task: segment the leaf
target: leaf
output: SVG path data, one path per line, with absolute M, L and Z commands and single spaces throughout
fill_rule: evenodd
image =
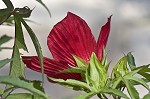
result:
M 77 64 L 77 68 L 78 67 L 82 69 L 86 69 L 88 67 L 88 63 L 79 57 L 78 57 L 75 55 L 73 55 L 73 57 L 75 60 Z
M 7 59 L 9 58 L 1 60 L 0 61 L 0 69 L 6 65 L 8 63 L 12 61 L 12 59 Z
M 0 25 L 4 22 L 10 17 L 12 13 L 14 8 L 10 0 L 2 0 L 5 4 L 7 7 L 6 9 L 0 9 Z
M 20 58 L 20 55 L 19 50 L 16 44 L 18 43 L 16 43 L 13 48 L 13 53 L 12 57 L 13 61 L 11 61 L 10 74 L 12 76 L 19 77 L 23 77 L 24 78 L 25 77 L 24 73 L 24 69 L 25 67 L 22 62 Z
M 130 82 L 129 80 L 125 80 L 125 82 L 128 92 L 132 99 L 139 99 L 139 93 L 137 91 Z
M 127 77 L 126 79 L 135 81 L 139 83 L 145 87 L 146 89 L 150 91 L 149 87 L 144 80 L 139 78 L 133 77 Z
M 4 90 L 1 88 L 0 89 L 0 95 L 2 95 Z
M 129 72 L 127 66 L 127 58 L 128 60 L 127 56 L 124 56 L 124 57 L 119 60 L 119 61 L 115 66 L 113 70 L 113 71 L 117 71 L 123 76 L 127 73 Z
M 103 88 L 100 92 L 101 93 L 107 94 L 111 94 L 122 97 L 126 99 L 128 99 L 130 98 L 121 91 L 116 89 L 107 88 Z
M 10 36 L 4 35 L 0 37 L 0 46 L 5 43 L 12 39 L 12 37 Z
M 42 73 L 42 82 L 44 82 L 44 71 L 43 60 L 43 56 L 40 44 L 34 32 L 33 31 L 21 17 L 20 19 L 21 21 L 24 26 L 29 34 L 31 38 L 35 48 L 38 55 L 39 61 L 40 61 L 40 65 L 42 70 L 41 69 Z
M 15 43 L 16 43 L 18 48 L 21 49 L 22 49 L 28 52 L 28 50 L 26 46 L 23 33 L 22 29 L 21 22 L 19 19 L 19 15 L 15 13 L 14 15 L 15 27 Z
M 29 93 L 17 93 L 13 94 L 11 94 L 5 99 L 33 99 L 33 95 Z
M 22 88 L 29 91 L 33 93 L 41 96 L 45 98 L 46 99 L 48 99 L 48 96 L 41 91 L 35 88 L 33 83 L 28 82 L 24 80 L 22 80 L 16 77 L 10 76 L 0 76 L 0 83 L 13 85 L 13 86 L 17 87 Z
M 51 15 L 50 11 L 46 5 L 41 1 L 43 0 L 35 0 L 38 2 L 43 6 L 44 6 L 44 8 L 48 11 L 50 18 L 51 16 Z
M 77 80 L 69 79 L 65 80 L 61 79 L 57 79 L 49 77 L 47 77 L 51 80 L 57 82 L 61 84 L 69 85 L 74 86 L 80 87 L 86 89 L 87 90 L 91 90 L 90 86 L 89 86 L 85 83 Z
M 89 68 L 88 72 L 89 71 L 90 80 L 93 82 L 91 82 L 95 87 L 96 89 L 100 89 L 105 86 L 108 76 L 104 66 L 102 66 L 102 65 L 99 61 L 95 54 L 96 53 L 92 53 L 90 61 L 90 64 L 88 70 Z
M 128 64 L 131 69 L 132 70 L 136 68 L 135 60 L 132 54 L 131 53 L 131 52 L 127 54 L 128 60 Z
M 150 99 L 150 94 L 146 94 L 148 95 L 146 95 L 141 99 Z
M 7 9 L 11 10 L 12 12 L 14 8 L 12 2 L 9 0 L 2 0 L 5 4 L 7 7 Z
M 34 95 L 29 93 L 13 93 L 15 94 L 11 94 L 5 99 L 46 99 L 38 95 Z
M 90 93 L 83 94 L 75 98 L 76 99 L 89 99 L 96 94 L 98 93 L 92 92 L 88 92 Z

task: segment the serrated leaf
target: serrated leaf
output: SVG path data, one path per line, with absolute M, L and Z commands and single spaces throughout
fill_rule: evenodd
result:
M 135 60 L 132 54 L 131 53 L 131 52 L 127 54 L 128 60 L 128 64 L 131 69 L 132 70 L 136 68 Z
M 12 39 L 12 37 L 7 35 L 2 35 L 0 38 L 0 46 L 5 43 Z
M 88 70 L 89 68 L 88 72 L 89 71 L 90 80 L 93 82 L 91 82 L 95 87 L 95 88 L 99 89 L 105 86 L 108 76 L 104 66 L 102 66 L 102 65 L 96 56 L 95 53 L 92 53 L 90 61 L 90 64 Z
M 146 94 L 148 95 L 146 95 L 141 99 L 150 99 L 150 94 Z
M 7 59 L 9 58 L 1 60 L 0 61 L 0 69 L 13 60 L 11 59 Z
M 35 0 L 38 2 L 48 11 L 50 18 L 51 16 L 51 15 L 50 11 L 46 5 L 41 1 L 43 0 Z
M 13 85 L 13 86 L 17 87 L 22 88 L 29 91 L 33 93 L 41 96 L 45 98 L 46 99 L 48 99 L 48 96 L 41 91 L 35 88 L 33 83 L 28 82 L 24 80 L 22 80 L 16 77 L 8 76 L 0 76 L 0 83 Z
M 85 83 L 77 80 L 69 79 L 65 80 L 61 79 L 59 79 L 48 77 L 50 80 L 57 82 L 61 84 L 69 85 L 74 86 L 80 87 L 86 89 L 87 90 L 91 90 L 90 86 L 89 86 Z
M 90 93 L 83 94 L 75 98 L 76 99 L 89 99 L 96 94 L 98 93 L 92 92 L 88 92 Z
M 40 64 L 42 71 L 42 82 L 44 82 L 44 71 L 43 60 L 43 56 L 40 44 L 34 32 L 33 31 L 21 17 L 20 19 L 21 21 L 24 26 L 29 34 L 31 38 L 37 53 L 40 63 Z
M 126 99 L 129 99 L 129 97 L 121 91 L 116 89 L 107 88 L 103 88 L 100 92 L 101 93 L 107 94 L 111 94 L 122 97 Z
M 125 80 L 125 82 L 128 92 L 132 99 L 139 99 L 139 97 L 140 99 L 139 94 L 132 84 L 131 84 L 129 80 Z
M 19 15 L 15 13 L 14 17 L 15 25 L 15 43 L 16 43 L 18 48 L 21 49 L 22 49 L 28 52 L 28 50 L 26 46 L 23 33 L 22 28 L 21 21 L 19 19 Z

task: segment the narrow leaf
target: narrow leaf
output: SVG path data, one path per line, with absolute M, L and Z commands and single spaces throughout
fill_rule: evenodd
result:
M 50 11 L 46 5 L 41 1 L 43 0 L 35 0 L 38 2 L 43 6 L 44 6 L 44 8 L 48 11 L 50 18 L 51 16 L 51 15 Z
M 19 19 L 19 15 L 17 14 L 14 15 L 15 27 L 15 34 L 16 32 L 15 38 L 16 42 L 14 43 L 17 43 L 17 47 L 20 49 L 22 49 L 26 51 L 28 51 L 27 47 L 26 46 L 23 33 L 22 28 L 21 21 Z
M 150 91 L 149 87 L 144 80 L 140 79 L 141 78 L 131 77 L 127 77 L 126 79 L 135 81 L 143 85 L 146 89 Z
M 33 99 L 33 95 L 29 93 L 17 93 L 13 94 L 11 94 L 5 99 Z
M 73 86 L 77 86 L 85 89 L 90 90 L 90 85 L 89 87 L 86 83 L 79 81 L 71 79 L 64 80 L 62 79 L 57 79 L 49 77 L 47 77 L 53 81 L 57 82 L 61 84 L 64 84 Z
M 101 90 L 100 93 L 109 94 L 111 94 L 122 97 L 126 99 L 129 99 L 129 97 L 121 91 L 116 89 L 106 88 L 105 88 Z
M 0 37 L 0 46 L 5 43 L 12 39 L 12 37 L 10 36 L 4 35 Z
M 150 94 L 146 94 L 148 95 L 146 95 L 141 99 L 150 99 Z
M 137 91 L 130 82 L 129 80 L 125 80 L 125 82 L 128 92 L 132 99 L 139 99 L 139 93 Z
M 34 32 L 33 31 L 22 18 L 20 19 L 22 23 L 26 29 L 29 34 L 31 38 L 35 48 L 38 55 L 41 67 L 42 71 L 42 82 L 44 82 L 44 71 L 43 60 L 43 56 L 40 44 Z
M 0 61 L 0 69 L 6 65 L 8 63 L 12 61 L 12 59 L 7 59 L 9 58 L 1 60 Z
M 13 85 L 13 86 L 17 87 L 22 88 L 29 91 L 33 93 L 41 96 L 47 99 L 48 99 L 48 96 L 41 91 L 35 88 L 33 83 L 26 82 L 25 80 L 22 80 L 16 77 L 8 76 L 0 76 L 0 83 Z
M 128 62 L 129 66 L 131 69 L 132 70 L 136 68 L 135 60 L 132 54 L 131 53 L 131 52 L 127 54 L 128 58 Z
M 74 99 L 89 99 L 96 94 L 98 94 L 94 92 L 90 92 L 85 94 L 84 94 L 77 97 Z

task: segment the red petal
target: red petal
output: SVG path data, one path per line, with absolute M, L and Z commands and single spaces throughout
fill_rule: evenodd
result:
M 55 60 L 60 61 L 64 61 L 74 66 L 76 65 L 76 64 L 71 54 L 73 54 L 83 59 L 88 62 L 90 58 L 92 52 L 94 52 L 96 48 L 96 42 L 93 36 L 89 27 L 83 19 L 82 19 L 78 16 L 72 13 L 68 12 L 67 16 L 61 21 L 54 26 L 50 33 L 48 37 L 48 39 L 47 43 L 50 50 Z
M 110 30 L 110 27 L 111 15 L 108 19 L 107 23 L 103 26 L 102 26 L 99 37 L 97 43 L 97 56 L 100 61 L 102 60 L 103 54 L 103 50 L 106 46 L 107 43 Z
M 58 62 L 45 57 L 44 58 L 44 73 L 48 75 L 49 77 L 60 78 L 65 80 L 68 79 L 72 79 L 81 80 L 82 78 L 80 74 L 74 73 L 58 73 L 61 71 L 65 69 L 71 68 L 68 66 L 69 65 L 63 62 Z M 27 67 L 35 71 L 40 72 L 41 72 L 41 69 L 39 61 L 37 56 L 22 56 L 23 61 L 26 65 Z

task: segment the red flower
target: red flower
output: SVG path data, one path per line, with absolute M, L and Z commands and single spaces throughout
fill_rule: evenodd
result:
M 111 16 L 108 18 L 108 22 L 102 27 L 100 33 L 97 43 L 96 42 L 93 35 L 92 34 L 90 29 L 86 22 L 83 19 L 76 15 L 70 12 L 68 12 L 67 16 L 61 21 L 56 24 L 51 31 L 47 39 L 47 44 L 52 55 L 54 59 L 51 59 L 44 57 L 44 71 L 47 76 L 55 78 L 65 79 L 71 79 L 82 80 L 82 78 L 80 74 L 78 73 L 58 73 L 61 71 L 70 68 L 70 64 L 72 66 L 76 66 L 76 63 L 72 55 L 75 55 L 81 58 L 87 62 L 89 62 L 92 52 L 95 52 L 100 62 L 103 56 L 103 49 L 104 47 L 105 49 L 108 38 L 110 30 L 110 26 Z M 36 71 L 41 72 L 41 69 L 40 64 L 38 60 L 38 56 L 23 56 L 23 61 L 27 66 L 29 68 Z

